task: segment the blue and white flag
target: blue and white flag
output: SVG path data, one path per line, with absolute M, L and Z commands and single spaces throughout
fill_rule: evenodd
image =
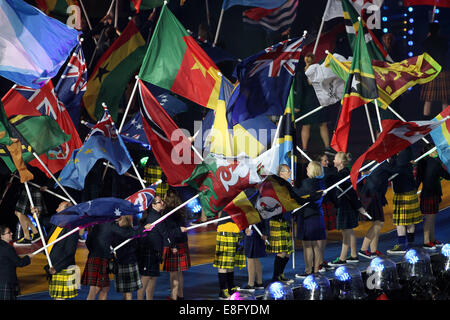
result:
M 222 9 L 225 10 L 229 9 L 230 7 L 238 5 L 242 6 L 246 6 L 261 7 L 266 9 L 270 9 L 277 8 L 284 4 L 287 0 L 223 0 Z
M 78 44 L 80 32 L 46 15 L 41 11 L 21 0 L 0 0 L 0 75 L 18 84 L 36 89 L 42 87 L 47 81 L 55 76 L 70 54 L 73 48 Z
M 137 143 L 150 150 L 150 145 L 146 136 L 144 129 L 140 112 L 137 112 L 129 122 L 124 125 L 121 131 L 121 135 L 125 142 L 132 143 Z

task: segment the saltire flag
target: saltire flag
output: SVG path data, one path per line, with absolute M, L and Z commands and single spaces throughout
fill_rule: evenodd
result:
M 183 184 L 191 187 L 199 192 L 199 200 L 202 206 L 204 212 L 207 217 L 214 216 L 233 200 L 240 192 L 263 181 L 263 179 L 258 172 L 259 168 L 257 162 L 243 154 L 236 157 L 228 157 L 221 155 L 209 153 L 202 162 L 202 163 L 196 166 L 190 177 L 183 181 Z
M 231 121 L 231 126 L 254 117 L 264 115 L 282 115 L 285 109 L 289 92 L 302 49 L 304 37 L 283 41 L 267 48 L 245 59 L 236 66 L 235 73 L 239 83 L 236 87 L 230 100 L 227 112 Z
M 365 40 L 367 45 L 367 49 L 371 60 L 380 60 L 384 61 L 393 62 L 391 58 L 386 51 L 381 43 L 376 37 L 372 31 L 366 27 L 366 23 L 361 16 L 362 25 L 358 20 L 360 16 L 354 7 L 350 2 L 352 0 L 341 0 L 344 13 L 344 16 L 347 33 L 351 48 L 354 50 L 356 43 L 357 34 L 360 26 L 363 31 Z
M 7 116 L 19 115 L 38 116 L 43 115 L 48 116 L 55 120 L 63 132 L 70 136 L 70 139 L 39 156 L 40 158 L 50 171 L 54 174 L 62 169 L 70 158 L 74 150 L 80 148 L 82 144 L 77 131 L 64 105 L 58 100 L 51 79 L 44 86 L 39 89 L 35 89 L 19 85 L 14 85 L 2 99 Z M 37 159 L 30 160 L 30 165 L 37 167 L 42 171 L 50 178 L 50 175 Z M 39 136 L 39 130 L 34 133 Z
M 259 7 L 267 9 L 274 9 L 279 7 L 284 4 L 287 0 L 224 0 L 222 4 L 222 10 L 226 10 L 233 6 L 239 5 L 240 6 L 248 6 Z
M 85 139 L 85 142 L 81 148 L 74 150 L 70 159 L 60 173 L 58 179 L 62 185 L 78 190 L 83 190 L 86 176 L 99 159 L 103 159 L 110 161 L 119 175 L 123 175 L 131 167 L 132 159 L 120 135 L 118 134 L 111 116 L 105 107 L 103 116 L 91 130 Z
M 124 125 L 121 131 L 121 135 L 125 142 L 133 143 L 137 143 L 150 150 L 150 145 L 147 138 L 145 133 L 144 128 L 142 121 L 141 112 L 136 112 L 136 113 L 129 122 Z
M 137 11 L 135 12 L 138 13 L 139 13 L 140 10 L 147 10 L 162 6 L 164 4 L 164 0 L 131 0 L 130 3 L 131 8 Z M 167 0 L 167 2 L 171 2 L 168 0 Z
M 450 8 L 450 0 L 403 0 L 403 5 L 405 6 L 424 5 L 440 7 L 445 7 Z
M 151 204 L 155 196 L 156 192 L 156 185 L 154 185 L 149 187 L 142 189 L 128 197 L 125 199 L 137 206 L 138 206 L 140 212 L 142 212 L 146 210 Z
M 353 187 L 356 191 L 356 187 L 359 171 L 365 160 L 374 160 L 379 163 L 389 158 L 413 144 L 443 124 L 445 124 L 446 119 L 436 121 L 416 121 L 404 122 L 400 120 L 390 120 L 382 120 L 382 126 L 383 130 L 377 139 L 366 152 L 361 155 L 354 163 L 351 170 L 350 177 Z
M 48 16 L 36 8 L 21 0 L 0 0 L 0 46 L 2 50 L 0 57 L 0 75 L 18 84 L 37 89 L 41 87 L 50 79 L 57 75 L 58 71 L 65 62 L 71 51 L 79 42 L 79 32 Z
M 25 162 L 22 156 L 22 146 L 19 139 L 13 137 L 7 117 L 3 107 L 3 105 L 0 100 L 0 157 L 5 163 L 11 172 L 18 171 L 20 178 L 21 184 L 34 178 L 33 174 L 26 168 Z
M 287 0 L 283 5 L 275 9 L 271 9 L 257 8 L 249 9 L 243 12 L 243 22 L 254 25 L 260 26 L 267 30 L 271 32 L 279 32 L 281 33 L 289 29 L 296 18 L 297 14 L 298 2 L 300 0 Z
M 81 8 L 79 2 L 76 0 L 35 0 L 38 8 L 48 15 L 66 24 L 79 30 L 81 30 Z
M 259 223 L 261 220 L 261 218 L 258 211 L 255 207 L 258 196 L 258 190 L 254 188 L 249 188 L 240 192 L 223 210 L 232 218 L 233 222 L 237 225 L 240 230 L 244 230 L 250 225 Z
M 336 151 L 342 151 L 346 152 L 347 148 L 349 131 L 350 131 L 350 123 L 352 111 L 362 105 L 374 100 L 378 97 L 376 82 L 365 40 L 363 31 L 358 33 L 353 51 L 353 58 L 351 67 L 349 71 L 349 75 L 346 81 L 345 90 L 337 126 L 332 138 L 331 147 Z M 362 22 L 359 20 L 360 30 L 362 30 Z
M 84 228 L 97 224 L 113 221 L 123 216 L 130 215 L 137 215 L 141 212 L 138 206 L 127 200 L 111 197 L 105 197 L 103 198 L 99 198 L 85 202 L 69 207 L 62 211 L 53 215 L 50 220 L 51 223 L 61 228 L 73 229 L 77 227 Z
M 68 63 L 55 88 L 55 92 L 58 98 L 65 106 L 76 128 L 77 128 L 80 121 L 80 113 L 82 98 L 86 91 L 87 75 L 87 67 L 81 44 L 74 50 L 74 51 Z
M 164 5 L 161 12 L 141 67 L 139 74 L 139 78 L 154 85 L 158 86 L 171 91 L 192 101 L 202 106 L 215 109 L 217 104 L 220 91 L 222 75 L 216 65 L 197 43 L 195 39 L 191 36 L 177 19 L 166 5 Z
M 439 122 L 446 119 L 444 123 L 443 121 L 440 126 L 432 130 L 430 134 L 437 149 L 439 157 L 450 173 L 450 117 L 449 119 L 450 113 L 450 106 L 447 106 L 447 108 L 443 110 L 440 114 L 433 119 L 433 121 Z
M 140 79 L 138 87 L 142 103 L 140 110 L 145 133 L 150 144 L 154 155 L 156 159 L 167 178 L 167 184 L 174 186 L 178 186 L 182 185 L 182 181 L 188 178 L 194 170 L 197 163 L 201 163 L 201 161 L 194 153 L 191 149 L 191 143 L 184 133 L 179 129 L 175 123 L 165 111 Z
M 101 57 L 97 63 L 88 80 L 86 91 L 82 98 L 84 106 L 92 119 L 97 120 L 101 118 L 103 114 L 102 102 L 111 107 L 110 113 L 113 119 L 117 120 L 118 108 L 119 104 L 127 85 L 141 65 L 146 49 L 145 42 L 136 25 L 131 19 L 128 24 L 121 34 Z
M 428 53 L 406 59 L 400 62 L 390 63 L 384 61 L 372 60 L 372 66 L 376 80 L 379 97 L 377 99 L 379 107 L 385 109 L 398 97 L 411 87 L 417 84 L 423 84 L 432 81 L 438 75 L 442 68 Z M 329 68 L 344 81 L 347 77 L 352 61 L 345 61 L 334 55 L 328 54 L 326 59 L 324 65 Z

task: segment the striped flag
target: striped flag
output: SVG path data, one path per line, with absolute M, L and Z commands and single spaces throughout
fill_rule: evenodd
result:
M 247 10 L 243 12 L 243 22 L 250 24 L 255 25 L 261 26 L 269 31 L 274 32 L 283 32 L 290 28 L 295 19 L 297 15 L 298 1 L 300 0 L 287 0 L 283 5 L 275 9 L 253 8 Z
M 249 188 L 239 193 L 223 210 L 232 218 L 233 222 L 237 225 L 240 230 L 244 230 L 250 225 L 259 223 L 262 220 L 257 209 L 254 206 L 258 197 L 258 191 L 253 188 Z
M 437 149 L 439 157 L 446 167 L 450 173 L 450 118 L 449 118 L 438 127 L 432 130 L 430 134 Z M 432 120 L 438 122 L 450 116 L 450 106 L 446 106 L 448 107 Z

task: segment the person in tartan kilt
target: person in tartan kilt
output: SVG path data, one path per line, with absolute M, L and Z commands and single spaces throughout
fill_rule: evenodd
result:
M 23 257 L 18 256 L 14 248 L 9 244 L 12 242 L 13 232 L 6 226 L 0 225 L 0 234 L 1 238 L 0 243 L 0 300 L 16 300 L 17 295 L 19 295 L 20 291 L 19 285 L 16 272 L 16 267 L 24 267 L 30 264 L 32 255 L 26 255 Z

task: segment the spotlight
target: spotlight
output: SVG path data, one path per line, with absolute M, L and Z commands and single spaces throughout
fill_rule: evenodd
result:
M 413 8 L 412 7 L 408 7 L 408 11 L 411 12 L 413 11 Z

